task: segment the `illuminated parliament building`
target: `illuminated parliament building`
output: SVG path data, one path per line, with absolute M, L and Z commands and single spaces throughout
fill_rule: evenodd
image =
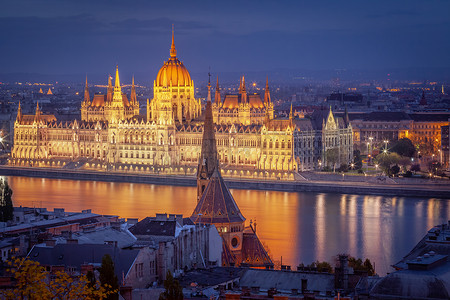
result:
M 122 92 L 118 67 L 116 68 L 114 84 L 109 76 L 106 94 L 90 96 L 87 79 L 81 109 L 81 119 L 69 122 L 58 121 L 55 116 L 43 114 L 37 104 L 35 115 L 23 115 L 20 104 L 14 126 L 14 143 L 10 164 L 20 166 L 48 167 L 125 172 L 191 175 L 196 174 L 201 151 L 204 117 L 201 100 L 195 97 L 194 83 L 186 67 L 178 58 L 173 32 L 169 58 L 160 69 L 153 84 L 153 100 L 147 100 L 147 110 L 145 115 L 139 115 L 139 105 L 133 80 L 130 97 Z M 326 164 L 326 149 L 338 148 L 340 163 L 349 163 L 352 159 L 353 145 L 351 125 L 342 118 L 335 118 L 331 109 L 322 111 L 308 119 L 293 118 L 292 109 L 288 118 L 274 118 L 274 108 L 267 80 L 264 95 L 246 93 L 245 76 L 241 76 L 238 94 L 221 95 L 218 78 L 212 110 L 217 144 L 217 154 L 223 176 L 266 179 L 292 180 L 296 171 L 313 169 Z M 208 100 L 212 99 L 210 82 L 208 88 Z

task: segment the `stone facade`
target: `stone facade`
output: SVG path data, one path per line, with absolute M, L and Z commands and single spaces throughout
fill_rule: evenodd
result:
M 148 102 L 146 115 L 139 115 L 139 107 L 133 82 L 130 98 L 122 94 L 117 67 L 114 88 L 110 77 L 106 95 L 95 95 L 91 102 L 87 80 L 84 99 L 81 105 L 81 119 L 70 122 L 58 122 L 54 116 L 42 114 L 38 107 L 35 115 L 22 115 L 20 108 L 14 126 L 14 143 L 10 163 L 18 166 L 61 167 L 69 169 L 79 168 L 123 172 L 140 172 L 187 175 L 195 174 L 200 153 L 203 128 L 200 99 L 194 97 L 194 83 L 183 63 L 178 60 L 173 38 L 169 59 L 160 70 L 154 83 L 154 98 Z M 274 110 L 267 81 L 263 100 L 258 94 L 247 95 L 244 76 L 242 77 L 238 94 L 221 96 L 218 82 L 213 107 L 218 154 L 222 175 L 246 178 L 293 180 L 293 173 L 299 170 L 311 169 L 317 166 L 317 161 L 329 147 L 340 147 L 342 153 L 351 153 L 352 147 L 344 136 L 344 127 L 332 120 L 322 127 L 304 128 L 298 125 L 303 123 L 294 119 L 291 112 L 289 119 L 274 118 Z M 208 91 L 211 100 L 211 87 L 209 83 Z M 351 158 L 341 159 L 348 162 Z

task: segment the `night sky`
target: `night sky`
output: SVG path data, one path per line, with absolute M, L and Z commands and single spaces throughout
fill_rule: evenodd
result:
M 179 57 L 191 72 L 207 72 L 209 66 L 215 72 L 231 72 L 261 71 L 275 69 L 307 69 L 311 70 L 338 69 L 423 68 L 450 68 L 450 1 L 445 0 L 375 1 L 137 1 L 94 1 L 88 0 L 66 1 L 15 0 L 11 1 L 2 1 L 0 13 L 0 73 L 32 72 L 46 74 L 76 74 L 113 72 L 116 63 L 124 73 L 156 73 L 164 61 L 168 59 L 171 35 L 171 25 L 175 24 L 175 42 Z

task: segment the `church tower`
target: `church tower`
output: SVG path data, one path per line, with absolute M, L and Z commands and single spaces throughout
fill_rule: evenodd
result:
M 207 102 L 205 110 L 205 117 L 204 124 L 202 145 L 201 154 L 197 171 L 197 201 L 199 201 L 214 171 L 219 169 L 219 163 L 217 157 L 217 149 L 214 130 L 214 126 L 212 112 L 211 94 L 210 87 L 211 89 L 210 82 L 208 84 L 208 95 Z

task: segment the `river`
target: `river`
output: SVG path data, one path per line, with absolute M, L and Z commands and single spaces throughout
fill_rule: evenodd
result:
M 294 269 L 301 262 L 308 264 L 316 260 L 333 262 L 336 254 L 347 253 L 354 257 L 368 258 L 374 263 L 378 274 L 383 275 L 394 270 L 390 266 L 405 256 L 432 226 L 447 222 L 450 217 L 450 200 L 337 194 L 315 193 L 301 193 L 249 190 L 231 190 L 235 200 L 248 223 L 252 220 L 257 223 L 257 234 L 269 250 L 274 260 L 290 265 Z M 192 187 L 168 186 L 145 184 L 98 182 L 9 176 L 8 181 L 13 191 L 13 202 L 15 206 L 44 207 L 49 209 L 64 208 L 68 211 L 79 211 L 91 208 L 93 213 L 118 215 L 124 218 L 142 218 L 160 213 L 174 213 L 190 216 L 196 204 L 196 188 Z

